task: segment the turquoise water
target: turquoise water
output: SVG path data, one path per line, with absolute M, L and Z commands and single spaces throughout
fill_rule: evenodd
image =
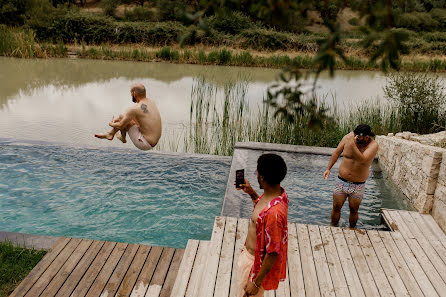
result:
M 214 218 L 220 214 L 230 163 L 230 158 L 167 154 L 152 152 L 143 154 L 135 150 L 103 149 L 92 149 L 40 143 L 17 143 L 2 139 L 0 143 L 0 230 L 5 231 L 58 236 L 66 236 L 134 243 L 138 243 L 185 248 L 188 239 L 210 240 Z

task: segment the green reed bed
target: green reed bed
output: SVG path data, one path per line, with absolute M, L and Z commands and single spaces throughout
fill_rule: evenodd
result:
M 336 105 L 330 109 L 331 120 L 327 120 L 323 128 L 312 128 L 308 127 L 309 115 L 304 114 L 293 123 L 275 116 L 272 109 L 265 105 L 252 106 L 245 100 L 248 86 L 245 80 L 241 79 L 236 82 L 228 82 L 220 92 L 216 85 L 208 82 L 203 78 L 197 78 L 191 91 L 190 125 L 185 128 L 184 145 L 186 152 L 221 155 L 232 155 L 235 143 L 246 141 L 330 147 L 335 147 L 346 133 L 351 131 L 360 123 L 367 123 L 373 127 L 377 134 L 385 134 L 399 131 L 400 127 L 397 115 L 390 106 L 371 101 L 362 105 L 355 106 L 346 112 L 340 112 Z M 325 106 L 325 99 L 322 99 L 320 104 Z
M 0 242 L 0 297 L 5 297 L 10 295 L 15 288 L 26 276 L 44 256 L 47 251 L 28 249 L 14 246 L 11 242 Z

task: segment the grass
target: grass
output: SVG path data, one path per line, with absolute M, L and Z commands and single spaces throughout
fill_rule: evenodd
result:
M 264 105 L 252 106 L 245 100 L 248 86 L 245 79 L 239 79 L 235 82 L 226 82 L 221 95 L 215 84 L 207 82 L 203 77 L 196 78 L 191 92 L 190 125 L 184 129 L 184 147 L 186 152 L 207 154 L 224 155 L 230 156 L 233 152 L 233 148 L 236 142 L 249 141 L 301 145 L 315 146 L 336 147 L 344 135 L 351 131 L 360 123 L 367 123 L 374 129 L 377 134 L 385 134 L 399 131 L 400 127 L 397 114 L 388 106 L 373 101 L 353 107 L 347 112 L 340 112 L 336 105 L 330 109 L 330 119 L 325 122 L 323 129 L 308 127 L 309 116 L 304 114 L 296 119 L 294 123 L 278 117 L 274 117 L 273 110 Z M 319 106 L 327 106 L 326 97 L 321 97 Z M 172 148 L 172 144 L 167 145 Z
M 10 295 L 15 288 L 35 266 L 43 257 L 46 253 L 46 251 L 22 248 L 14 246 L 11 242 L 0 242 L 0 297 L 5 297 Z

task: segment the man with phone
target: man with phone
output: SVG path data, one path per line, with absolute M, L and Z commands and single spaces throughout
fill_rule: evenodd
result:
M 378 150 L 378 143 L 372 137 L 376 135 L 371 131 L 370 126 L 363 124 L 356 127 L 354 131 L 344 136 L 332 155 L 327 168 L 323 175 L 324 179 L 328 179 L 332 167 L 342 153 L 343 156 L 333 194 L 333 207 L 331 217 L 331 224 L 337 227 L 340 217 L 342 208 L 348 196 L 350 212 L 349 219 L 350 228 L 355 228 L 358 218 L 358 212 L 365 190 L 365 183 L 369 175 L 370 166 Z
M 116 119 L 112 118 L 112 120 L 109 124 L 112 128 L 112 130 L 103 134 L 94 134 L 98 138 L 112 140 L 117 132 L 120 131 L 121 135 L 117 137 L 124 143 L 126 143 L 126 134 L 128 133 L 131 140 L 136 147 L 142 150 L 150 150 L 157 144 L 161 136 L 162 127 L 161 122 L 161 117 L 153 99 L 146 98 L 146 89 L 140 82 L 131 87 L 131 91 L 132 100 L 135 104 L 131 107 L 122 115 L 121 115 Z
M 264 154 L 257 159 L 257 178 L 260 188 L 265 191 L 260 197 L 240 172 L 236 176 L 236 186 L 238 190 L 242 190 L 251 197 L 254 207 L 250 221 L 244 248 L 239 256 L 237 277 L 239 286 L 237 297 L 252 296 L 263 296 L 265 290 L 277 290 L 280 281 L 286 280 L 286 270 L 288 238 L 287 222 L 288 204 L 288 197 L 285 191 L 280 185 L 286 174 L 287 168 L 283 159 L 275 154 Z

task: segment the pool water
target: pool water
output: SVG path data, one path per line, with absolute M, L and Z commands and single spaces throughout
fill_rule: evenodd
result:
M 288 221 L 307 224 L 331 225 L 332 195 L 341 159 L 333 166 L 329 179 L 325 180 L 322 176 L 330 160 L 330 156 L 300 153 L 273 152 L 282 156 L 287 164 L 287 175 L 281 184 L 288 194 L 289 200 Z M 359 210 L 358 228 L 367 229 L 386 229 L 387 227 L 382 220 L 380 208 L 413 210 L 409 201 L 392 183 L 383 173 L 378 162 L 372 164 L 369 177 L 366 183 L 366 191 Z M 222 211 L 222 215 L 248 218 L 251 216 L 253 204 L 248 196 L 240 191 L 229 189 Z M 257 178 L 255 172 L 258 157 L 265 152 L 258 150 L 245 150 L 246 157 L 245 176 L 258 193 L 262 193 L 258 186 Z M 348 227 L 349 208 L 347 199 L 342 210 L 339 226 Z M 234 163 L 235 169 L 242 169 L 241 165 Z M 228 186 L 233 183 L 230 179 Z M 234 175 L 231 179 L 236 180 Z
M 185 248 L 188 239 L 210 240 L 215 216 L 220 214 L 231 159 L 226 157 L 168 154 L 156 152 L 144 153 L 134 150 L 110 149 L 98 148 L 92 149 L 40 143 L 19 143 L 2 139 L 0 143 L 0 230 L 5 231 L 57 236 L 66 236 L 134 243 L 138 243 Z

